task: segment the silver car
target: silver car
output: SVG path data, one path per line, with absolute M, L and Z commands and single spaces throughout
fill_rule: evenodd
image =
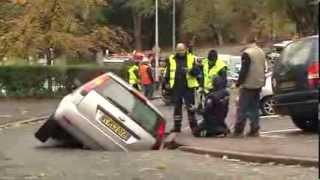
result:
M 272 76 L 272 72 L 268 72 L 266 75 L 266 80 L 265 85 L 262 89 L 260 95 L 260 109 L 263 115 L 274 115 L 275 113 L 273 107 L 273 103 L 274 103 L 272 98 L 273 98 L 272 82 L 271 81 Z
M 87 83 L 70 94 L 63 98 L 52 118 L 57 124 L 69 134 L 85 146 L 91 149 L 99 149 L 115 151 L 124 151 L 139 150 L 158 149 L 160 146 L 164 137 L 166 121 L 158 110 L 143 96 L 119 77 L 111 73 L 106 73 Z M 42 139 L 37 134 L 35 136 L 43 142 L 46 138 Z

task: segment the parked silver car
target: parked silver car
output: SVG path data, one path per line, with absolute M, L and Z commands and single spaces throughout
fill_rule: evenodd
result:
M 99 149 L 115 151 L 124 151 L 139 150 L 158 149 L 160 146 L 164 137 L 165 129 L 165 120 L 159 111 L 143 96 L 119 77 L 111 73 L 106 73 L 87 83 L 62 99 L 56 111 L 52 116 L 51 121 L 55 122 L 70 135 L 87 147 L 93 149 Z M 52 132 L 52 134 L 41 134 L 41 128 L 36 134 L 37 138 L 44 142 L 50 137 L 59 132 Z M 42 130 L 44 133 L 49 131 Z M 47 136 L 45 139 L 41 136 Z
M 274 103 L 272 98 L 273 96 L 272 83 L 271 78 L 272 80 L 272 72 L 268 72 L 266 75 L 266 80 L 265 85 L 262 89 L 261 93 L 260 94 L 260 109 L 263 115 L 274 115 L 275 113 L 273 107 L 273 103 Z

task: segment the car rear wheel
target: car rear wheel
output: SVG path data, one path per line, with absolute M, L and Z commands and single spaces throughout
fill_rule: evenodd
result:
M 263 98 L 260 104 L 261 108 L 260 106 L 263 115 L 274 115 L 275 113 L 274 109 L 273 108 L 274 102 L 272 98 L 272 96 L 268 96 L 268 97 Z
M 317 117 L 310 117 L 298 115 L 291 115 L 291 118 L 294 124 L 299 128 L 307 132 L 318 132 L 318 126 L 319 126 Z
M 55 128 L 56 128 L 57 124 L 53 117 L 53 115 L 51 115 L 48 119 L 39 129 L 35 134 L 35 137 L 42 142 L 46 142 L 52 135 Z

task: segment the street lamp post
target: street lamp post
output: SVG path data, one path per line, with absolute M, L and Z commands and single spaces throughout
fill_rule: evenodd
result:
M 173 0 L 173 8 L 172 13 L 173 11 L 172 18 L 172 49 L 173 53 L 175 51 L 176 41 L 176 0 Z
M 158 0 L 155 0 L 155 78 L 158 83 L 159 79 L 159 34 L 158 27 L 159 29 L 158 24 L 159 24 L 158 21 Z

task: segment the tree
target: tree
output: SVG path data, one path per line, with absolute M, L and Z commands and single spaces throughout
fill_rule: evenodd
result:
M 113 0 L 111 4 L 116 10 L 119 6 L 121 10 L 125 10 L 127 14 L 124 15 L 130 16 L 132 17 L 131 22 L 132 22 L 132 27 L 127 30 L 129 31 L 133 31 L 134 42 L 134 46 L 136 50 L 140 50 L 144 49 L 143 44 L 144 35 L 149 34 L 151 30 L 153 35 L 153 24 L 150 24 L 153 20 L 149 20 L 154 18 L 155 8 L 155 1 L 153 0 Z M 161 9 L 165 9 L 170 6 L 169 5 L 171 1 L 172 0 L 159 0 L 159 8 Z M 126 19 L 123 20 L 127 21 L 123 24 L 127 24 L 131 21 L 130 20 Z M 146 28 L 149 32 L 144 32 L 145 26 L 149 26 Z M 116 17 L 114 17 L 118 19 L 120 18 Z
M 268 2 L 267 6 L 270 10 L 275 12 L 279 14 L 281 14 L 285 13 L 296 25 L 296 30 L 299 34 L 303 36 L 318 33 L 319 29 L 318 17 L 319 13 L 319 1 L 311 0 L 270 0 L 266 1 Z
M 99 8 L 106 5 L 103 1 L 87 0 L 79 0 L 75 1 L 69 0 L 55 0 L 49 1 L 45 0 L 29 1 L 25 8 L 25 12 L 20 16 L 15 18 L 13 23 L 8 31 L 2 38 L 1 44 L 5 44 L 5 54 L 22 57 L 34 56 L 45 53 L 52 47 L 55 51 L 56 55 L 65 55 L 74 58 L 92 58 L 96 51 L 104 48 L 108 48 L 112 51 L 120 51 L 127 47 L 128 49 L 129 36 L 118 27 L 113 27 L 99 24 L 96 19 Z
M 135 49 L 138 50 L 142 50 L 142 32 L 143 18 L 147 17 L 152 15 L 154 10 L 154 1 L 152 0 L 129 0 L 126 2 L 126 6 L 130 8 L 131 10 L 133 21 L 134 36 L 135 42 Z

